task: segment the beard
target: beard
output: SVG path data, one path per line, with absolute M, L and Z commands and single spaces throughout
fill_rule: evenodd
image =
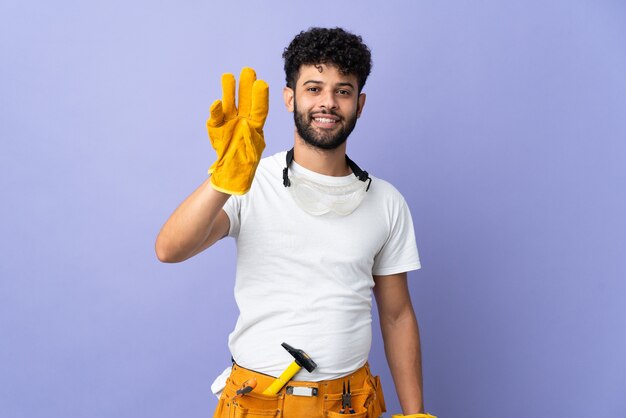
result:
M 300 137 L 308 144 L 314 147 L 326 150 L 332 150 L 342 145 L 346 140 L 355 127 L 357 118 L 356 113 L 347 120 L 338 115 L 330 111 L 315 112 L 318 113 L 330 114 L 340 118 L 337 124 L 341 125 L 337 129 L 319 132 L 312 125 L 313 118 L 308 114 L 299 112 L 294 97 L 294 120 L 297 131 Z

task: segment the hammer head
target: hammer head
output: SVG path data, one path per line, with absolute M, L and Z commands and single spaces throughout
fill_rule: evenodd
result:
M 313 371 L 317 366 L 317 365 L 304 351 L 300 349 L 296 349 L 287 344 L 283 342 L 281 345 L 294 357 L 296 363 L 301 367 L 305 368 L 309 373 Z

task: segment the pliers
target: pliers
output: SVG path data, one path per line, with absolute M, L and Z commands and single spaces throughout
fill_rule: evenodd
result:
M 342 414 L 355 414 L 355 412 L 351 404 L 351 394 L 350 383 L 348 380 L 347 392 L 346 389 L 346 385 L 344 380 L 343 384 L 342 403 L 342 407 L 339 413 Z

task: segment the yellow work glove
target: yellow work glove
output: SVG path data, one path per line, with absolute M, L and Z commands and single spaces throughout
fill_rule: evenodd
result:
M 431 415 L 427 413 L 420 413 L 416 414 L 412 414 L 408 415 L 396 414 L 392 415 L 392 418 L 436 418 L 436 416 Z
M 217 159 L 208 171 L 211 175 L 210 182 L 213 188 L 224 193 L 240 195 L 244 194 L 250 189 L 258 163 L 265 147 L 263 128 L 268 112 L 269 87 L 265 81 L 256 79 L 256 72 L 251 68 L 246 67 L 242 69 L 239 81 L 239 91 L 237 107 L 235 103 L 235 77 L 230 73 L 222 75 L 222 100 L 215 100 L 210 109 L 210 117 L 207 121 L 208 133 L 213 147 L 217 154 Z

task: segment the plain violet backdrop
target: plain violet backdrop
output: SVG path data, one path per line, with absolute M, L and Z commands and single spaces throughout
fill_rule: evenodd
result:
M 220 96 L 220 74 L 251 66 L 271 85 L 270 113 L 266 127 L 267 155 L 290 147 L 293 140 L 292 117 L 282 106 L 282 50 L 298 32 L 312 26 L 341 26 L 362 35 L 373 51 L 374 70 L 365 88 L 368 103 L 349 142 L 349 155 L 366 170 L 393 183 L 405 195 L 413 214 L 423 270 L 410 273 L 410 287 L 422 334 L 426 406 L 441 418 L 592 417 L 624 418 L 626 409 L 626 2 L 605 0 L 505 1 L 338 1 L 327 3 L 284 1 L 251 2 L 165 1 L 0 1 L 1 262 L 0 267 L 0 416 L 9 418 L 74 417 L 210 417 L 216 401 L 208 386 L 230 361 L 226 341 L 238 315 L 232 294 L 236 252 L 232 239 L 180 265 L 159 264 L 152 248 L 158 230 L 180 201 L 202 182 L 214 157 L 204 126 L 210 104 Z M 389 413 L 400 412 L 376 324 L 370 363 L 383 380 Z

